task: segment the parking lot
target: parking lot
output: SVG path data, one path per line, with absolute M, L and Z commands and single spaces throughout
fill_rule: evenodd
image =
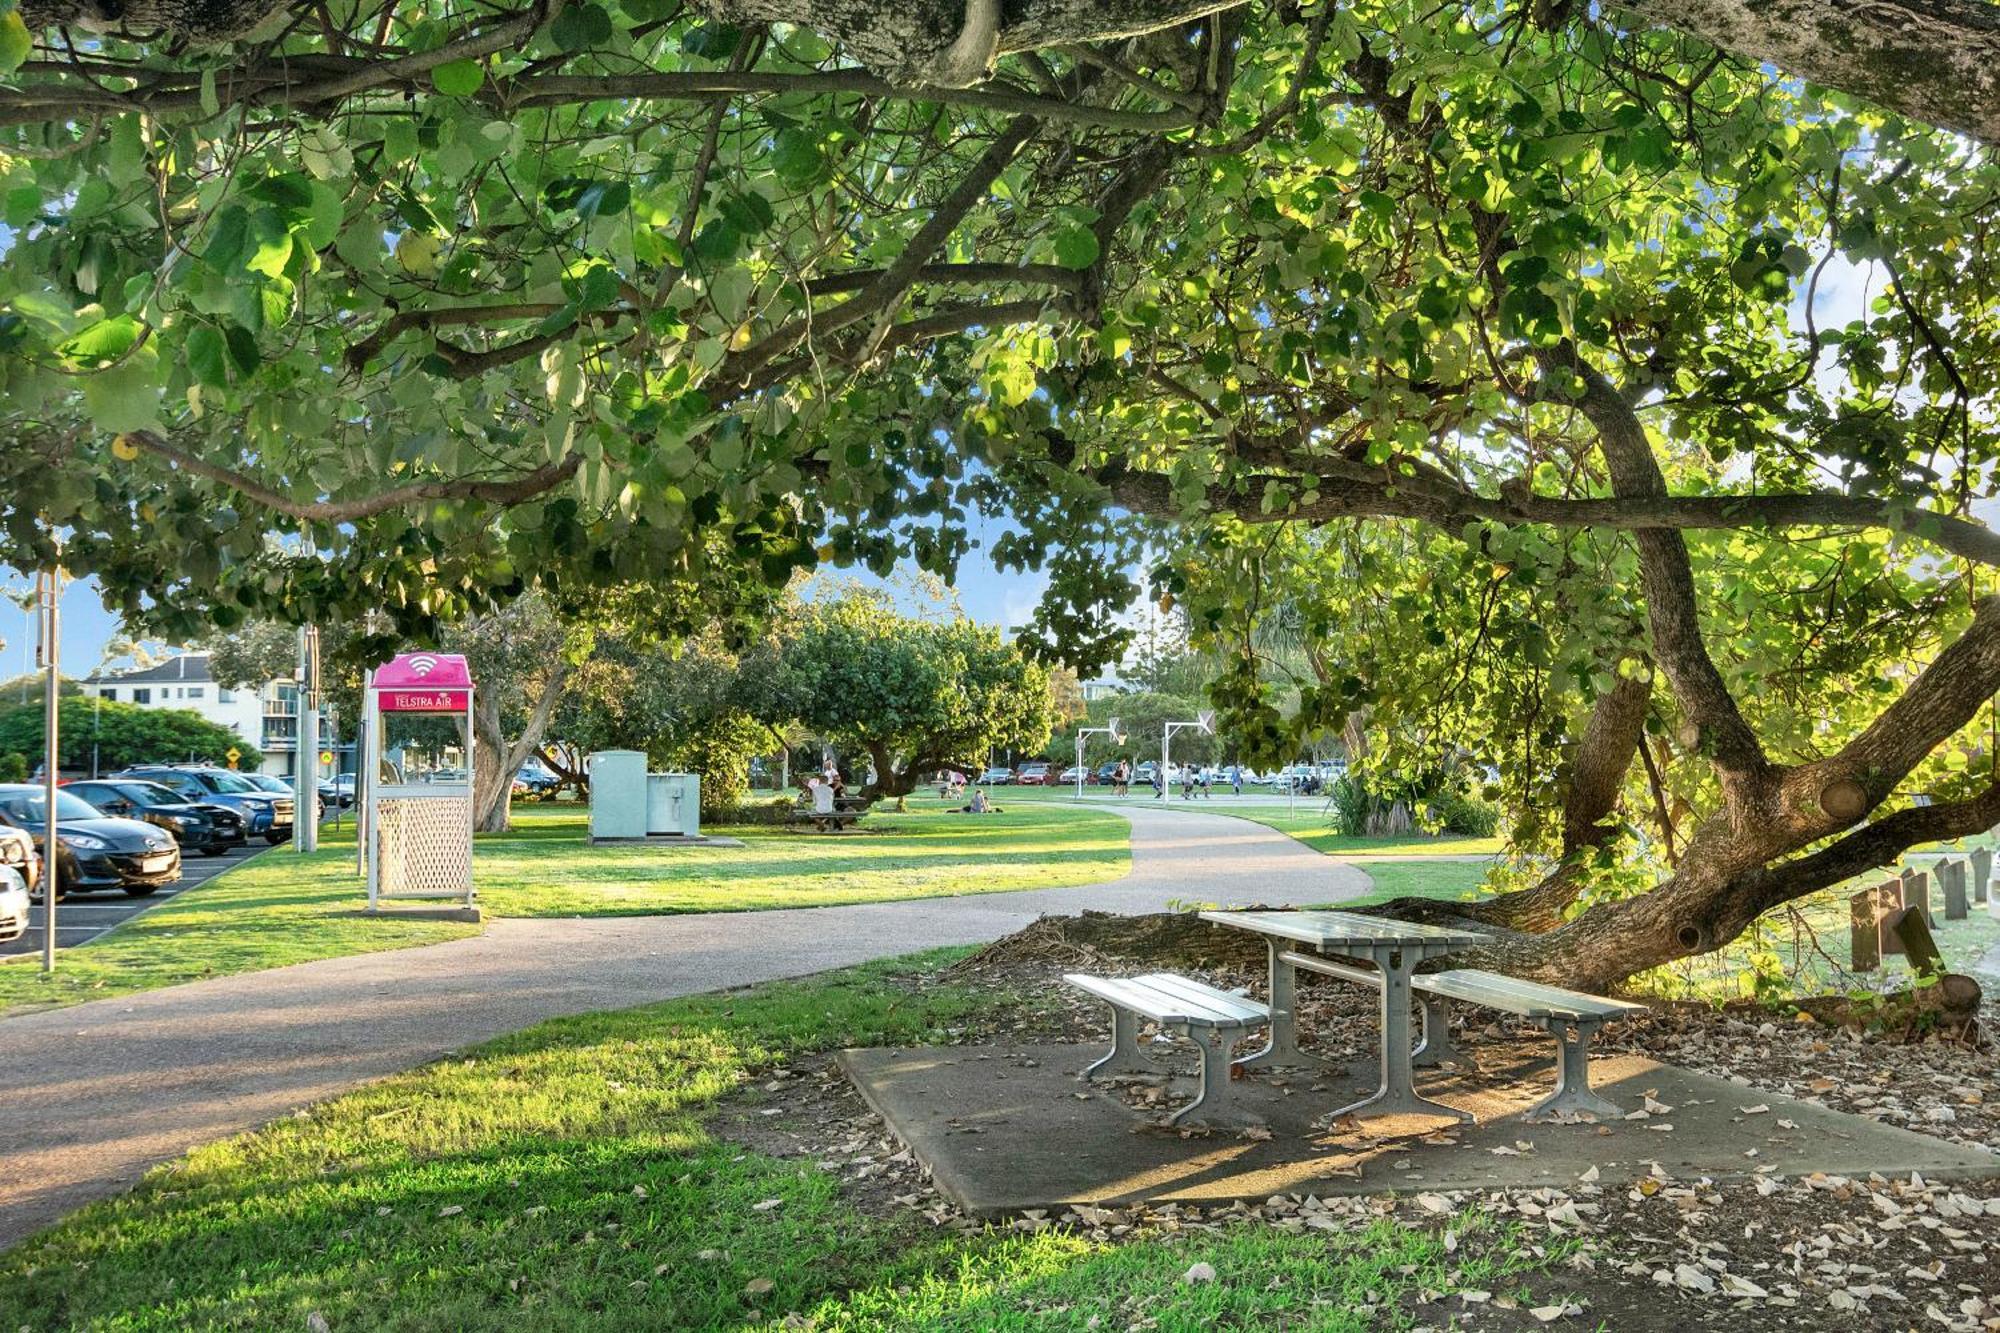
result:
M 60 949 L 85 943 L 131 917 L 200 884 L 225 869 L 263 851 L 287 852 L 291 844 L 285 843 L 274 850 L 260 839 L 220 855 L 192 855 L 184 857 L 181 880 L 143 898 L 132 898 L 117 890 L 64 897 L 57 907 L 57 942 Z M 44 907 L 38 903 L 30 908 L 30 928 L 21 938 L 0 944 L 0 956 L 40 952 L 44 928 Z

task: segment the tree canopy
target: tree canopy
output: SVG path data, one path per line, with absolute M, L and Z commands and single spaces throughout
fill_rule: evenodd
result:
M 749 573 L 774 584 L 820 559 L 950 570 L 984 513 L 1005 516 L 992 556 L 1050 576 L 1027 646 L 1088 669 L 1121 651 L 1139 551 L 1166 550 L 1150 586 L 1185 612 L 1198 645 L 1236 648 L 1216 691 L 1244 737 L 1273 752 L 1359 715 L 1408 722 L 1522 712 L 1521 778 L 1565 806 L 1558 856 L 1596 855 L 1647 733 L 1675 852 L 1658 887 L 1552 931 L 1514 964 L 1587 981 L 1717 945 L 1765 909 L 1927 840 L 1993 824 L 2000 790 L 1968 726 L 2000 681 L 1999 539 L 1971 511 L 2000 464 L 2000 432 L 1991 5 L 1944 0 L 1812 9 L 1819 51 L 1761 5 L 1630 0 L 1639 27 L 1562 7 L 1121 3 L 897 6 L 641 0 L 479 11 L 433 4 L 123 9 L 195 42 L 113 34 L 79 45 L 41 31 L 80 12 L 57 4 L 2 24 L 5 220 L 17 234 L 0 267 L 8 446 L 2 559 L 43 564 L 54 529 L 115 601 L 168 634 L 253 613 L 331 618 L 377 608 L 405 634 L 541 589 L 562 599 L 614 582 Z M 1318 640 L 1294 708 L 1279 706 L 1255 637 L 1287 598 Z M 1407 682 L 1367 668 L 1361 624 L 1410 661 Z
M 990 748 L 1038 749 L 1048 739 L 1054 717 L 1048 672 L 1003 641 L 996 630 L 961 617 L 942 621 L 899 616 L 881 597 L 853 591 L 835 601 L 805 605 L 779 631 L 774 662 L 763 670 L 775 683 L 775 700 L 763 714 L 767 719 L 794 718 L 847 753 L 850 762 L 866 755 L 876 773 L 870 789 L 892 796 L 905 796 L 945 765 L 977 771 Z
M 129 765 L 199 761 L 223 765 L 231 748 L 240 752 L 235 766 L 253 772 L 261 761 L 260 752 L 231 728 L 212 722 L 192 710 L 147 707 L 109 700 L 103 701 L 65 694 L 58 705 L 59 767 L 73 772 L 112 771 Z M 44 704 L 37 702 L 0 707 L 0 753 L 26 756 L 29 768 L 39 767 L 46 744 Z

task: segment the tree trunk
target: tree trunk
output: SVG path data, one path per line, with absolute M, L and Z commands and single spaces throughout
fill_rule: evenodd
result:
M 501 832 L 510 829 L 512 782 L 529 755 L 537 751 L 569 677 L 568 663 L 559 660 L 551 667 L 520 737 L 509 741 L 502 731 L 498 690 L 476 693 L 474 711 L 475 746 L 473 778 L 474 825 L 478 832 Z
M 1607 821 L 1615 811 L 1626 773 L 1643 740 L 1644 724 L 1651 697 L 1651 681 L 1620 676 L 1612 688 L 1599 697 L 1568 765 L 1564 798 L 1563 855 L 1556 869 L 1534 887 L 1498 897 L 1469 910 L 1480 921 L 1519 931 L 1540 933 L 1557 929 L 1588 880 L 1590 862 L 1616 831 Z

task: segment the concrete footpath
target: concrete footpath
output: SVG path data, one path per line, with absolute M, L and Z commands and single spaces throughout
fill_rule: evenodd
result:
M 297 965 L 0 1020 L 7 1049 L 0 1080 L 0 1249 L 17 1242 L 83 1204 L 125 1189 L 145 1170 L 190 1148 L 260 1125 L 301 1105 L 550 1017 L 615 1008 L 822 970 L 925 948 L 988 941 L 1050 913 L 1155 911 L 1193 902 L 1316 903 L 1359 896 L 1371 887 L 1366 875 L 1259 824 L 1222 816 L 1134 807 L 1117 808 L 1132 824 L 1133 871 L 1122 880 L 1083 887 L 777 911 L 586 919 L 499 919 L 476 938 Z

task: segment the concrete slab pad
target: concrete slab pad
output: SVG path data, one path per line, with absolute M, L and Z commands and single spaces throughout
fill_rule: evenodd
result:
M 1553 1043 L 1546 1055 L 1524 1045 L 1466 1048 L 1463 1068 L 1418 1071 L 1419 1092 L 1478 1114 L 1479 1123 L 1454 1129 L 1440 1120 L 1326 1123 L 1327 1112 L 1373 1090 L 1375 1070 L 1368 1064 L 1252 1076 L 1233 1083 L 1233 1094 L 1267 1120 L 1269 1138 L 1223 1131 L 1190 1136 L 1151 1124 L 1114 1095 L 1078 1077 L 1100 1050 L 1072 1045 L 1007 1045 L 847 1050 L 838 1058 L 852 1081 L 952 1200 L 972 1214 L 988 1216 L 1068 1204 L 1191 1203 L 1211 1205 L 1284 1193 L 1347 1195 L 1389 1191 L 1566 1187 L 1595 1166 L 1604 1185 L 1640 1179 L 1657 1163 L 1675 1178 L 1743 1179 L 1758 1174 L 1907 1175 L 1946 1178 L 2000 1176 L 2000 1157 L 1631 1055 L 1610 1055 L 1592 1061 L 1592 1086 L 1622 1107 L 1641 1112 L 1648 1098 L 1672 1109 L 1607 1124 L 1529 1124 L 1518 1119 L 1553 1083 Z M 1192 1096 L 1192 1078 L 1173 1078 L 1165 1102 L 1177 1106 Z

